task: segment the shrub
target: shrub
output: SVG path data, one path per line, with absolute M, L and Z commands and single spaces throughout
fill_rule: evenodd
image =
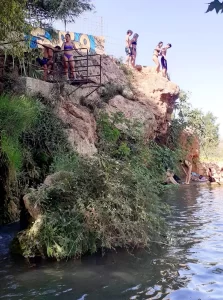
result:
M 162 220 L 157 215 L 160 206 L 158 198 L 155 194 L 154 189 L 150 184 L 150 177 L 147 173 L 146 169 L 133 168 L 128 164 L 122 164 L 106 157 L 100 157 L 100 159 L 90 161 L 79 159 L 73 172 L 61 173 L 61 177 L 50 186 L 40 186 L 37 191 L 33 191 L 29 197 L 33 206 L 39 206 L 42 212 L 42 216 L 34 224 L 30 229 L 22 233 L 20 237 L 20 244 L 24 255 L 29 256 L 38 254 L 61 259 L 80 256 L 85 253 L 90 252 L 96 252 L 98 248 L 102 248 L 113 249 L 117 247 L 129 248 L 142 247 L 148 246 L 152 240 L 159 240 L 161 233 L 161 226 Z M 39 223 L 38 230 L 33 230 L 35 229 Z
M 41 214 L 31 228 L 18 235 L 23 255 L 28 256 L 38 255 L 52 257 L 59 259 L 78 257 L 88 252 L 93 253 L 99 248 L 113 249 L 117 247 L 132 249 L 139 247 L 148 247 L 153 243 L 161 240 L 165 228 L 162 215 L 167 210 L 165 205 L 161 203 L 159 195 L 163 188 L 163 169 L 159 170 L 160 164 L 158 164 L 160 157 L 155 150 L 144 144 L 137 129 L 119 113 L 110 118 L 106 115 L 102 115 L 98 122 L 99 144 L 99 155 L 92 160 L 84 159 L 73 153 L 55 156 L 51 168 L 51 172 L 58 172 L 51 177 L 50 184 L 41 186 L 30 193 L 29 197 L 32 207 L 38 207 Z M 117 128 L 117 125 L 129 125 Z
M 0 124 L 1 146 L 1 150 L 5 155 L 11 168 L 17 170 L 21 168 L 22 162 L 22 148 L 19 142 L 19 139 L 22 133 L 29 129 L 36 122 L 39 109 L 39 103 L 30 98 L 24 96 L 20 97 L 7 95 L 0 95 Z
M 123 87 L 121 85 L 117 85 L 112 83 L 106 83 L 103 88 L 101 93 L 101 97 L 103 101 L 107 103 L 108 101 L 117 95 L 121 95 L 123 91 Z

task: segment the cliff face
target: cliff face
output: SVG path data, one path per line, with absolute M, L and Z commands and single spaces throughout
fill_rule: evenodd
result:
M 143 67 L 141 71 L 131 70 L 117 63 L 108 56 L 102 56 L 102 87 L 88 98 L 84 97 L 89 90 L 87 85 L 74 93 L 75 87 L 64 84 L 62 91 L 55 91 L 55 84 L 45 82 L 40 84 L 38 79 L 25 79 L 26 90 L 30 93 L 40 93 L 52 100 L 60 93 L 61 95 L 57 112 L 58 115 L 67 126 L 67 130 L 71 144 L 75 147 L 80 154 L 91 156 L 97 152 L 96 144 L 97 140 L 96 125 L 97 111 L 102 110 L 108 113 L 122 112 L 127 119 L 135 119 L 140 121 L 143 127 L 145 139 L 150 139 L 166 133 L 173 109 L 174 102 L 179 97 L 179 87 L 161 76 L 154 73 L 152 67 Z M 98 74 L 98 68 L 91 67 L 90 74 Z M 98 64 L 98 58 L 94 58 L 90 61 L 90 65 Z

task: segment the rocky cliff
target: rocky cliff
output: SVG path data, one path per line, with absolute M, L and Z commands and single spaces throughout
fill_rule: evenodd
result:
M 67 130 L 71 144 L 75 147 L 80 154 L 91 156 L 97 152 L 96 144 L 97 140 L 96 125 L 97 112 L 102 109 L 108 113 L 122 112 L 126 118 L 132 120 L 137 119 L 142 123 L 145 137 L 145 139 L 152 139 L 158 136 L 166 133 L 173 109 L 174 102 L 179 97 L 179 87 L 175 84 L 159 75 L 155 74 L 152 67 L 143 67 L 141 71 L 134 70 L 130 69 L 107 56 L 102 56 L 102 86 L 90 96 L 85 98 L 86 93 L 90 90 L 89 84 L 84 86 L 75 91 L 76 87 L 66 84 L 61 85 L 61 83 L 57 85 L 35 79 L 27 78 L 23 78 L 23 85 L 29 93 L 33 94 L 40 93 L 51 101 L 55 101 L 56 96 L 58 99 L 57 114 L 67 126 Z M 98 68 L 94 67 L 89 70 L 91 75 L 98 74 Z M 98 58 L 92 58 L 90 65 L 98 63 Z

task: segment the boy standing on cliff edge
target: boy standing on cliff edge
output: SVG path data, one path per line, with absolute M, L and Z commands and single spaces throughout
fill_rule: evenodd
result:
M 131 47 L 130 49 L 131 43 L 130 38 L 133 33 L 133 31 L 132 30 L 128 30 L 127 33 L 125 41 L 125 46 L 126 60 L 126 64 L 129 65 L 130 63 L 131 51 Z
M 173 46 L 169 43 L 168 45 L 167 43 L 167 46 L 162 48 L 161 53 L 162 57 L 161 58 L 162 71 L 163 77 L 167 78 L 167 57 L 166 59 L 167 49 L 168 49 L 172 47 Z

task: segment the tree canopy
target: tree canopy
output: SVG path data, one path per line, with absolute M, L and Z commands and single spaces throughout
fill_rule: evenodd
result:
M 25 33 L 29 25 L 35 26 L 39 26 L 43 28 L 50 27 L 55 20 L 61 20 L 67 22 L 74 22 L 75 18 L 76 18 L 84 12 L 92 10 L 94 7 L 91 2 L 91 0 L 9 0 L 1 0 L 0 21 L 0 41 L 6 41 L 10 40 L 10 35 L 14 37 L 11 40 L 15 40 L 15 35 L 20 35 Z
M 25 7 L 26 3 L 26 0 L 1 0 L 0 19 L 0 41 L 5 41 L 9 39 L 11 35 L 16 33 L 25 32 L 26 24 L 25 20 L 27 16 L 26 13 Z
M 94 6 L 92 5 L 91 0 L 26 0 L 27 3 L 26 6 L 29 13 L 30 20 L 40 22 L 41 25 L 51 25 L 52 21 L 57 20 L 62 20 L 68 22 L 73 22 L 75 19 L 77 17 L 84 12 L 92 10 Z
M 171 123 L 170 132 L 171 139 L 170 140 L 171 143 L 175 144 L 178 142 L 178 138 L 183 130 L 187 128 L 191 129 L 195 136 L 199 138 L 201 149 L 201 154 L 205 156 L 210 156 L 214 149 L 218 146 L 219 142 L 219 125 L 217 122 L 217 118 L 210 112 L 205 113 L 199 109 L 194 109 L 189 102 L 189 98 L 190 94 L 182 91 L 180 95 L 179 99 L 175 105 L 175 115 Z
M 208 8 L 206 12 L 207 12 L 207 13 L 212 11 L 215 10 L 217 14 L 218 13 L 220 12 L 223 13 L 223 0 L 221 3 L 219 0 L 215 0 L 209 3 L 208 4 Z

